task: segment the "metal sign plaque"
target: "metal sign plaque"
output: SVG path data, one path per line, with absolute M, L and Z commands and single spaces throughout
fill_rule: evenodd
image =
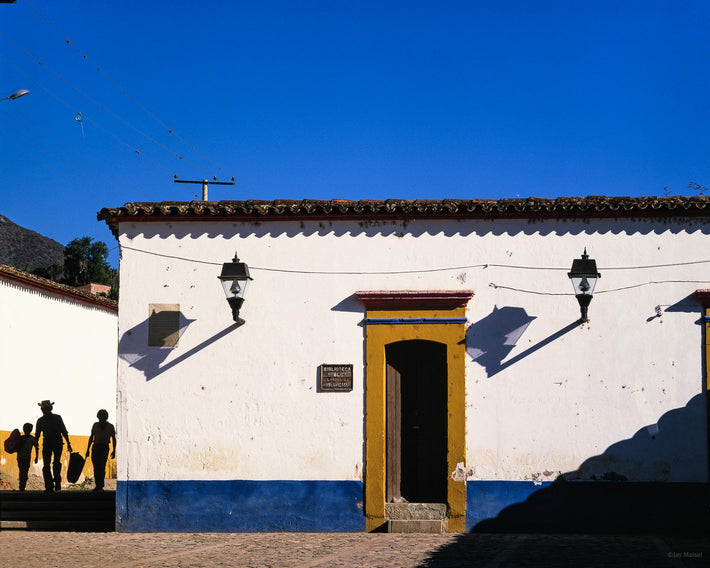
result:
M 320 391 L 325 392 L 348 392 L 353 390 L 353 364 L 322 364 L 320 367 Z

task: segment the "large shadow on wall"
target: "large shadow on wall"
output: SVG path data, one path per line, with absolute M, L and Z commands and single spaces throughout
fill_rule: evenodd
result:
M 684 544 L 670 550 L 702 551 L 703 559 L 691 558 L 689 565 L 705 565 L 707 556 L 708 509 L 710 502 L 709 484 L 701 482 L 671 482 L 678 476 L 703 479 L 705 475 L 706 421 L 705 416 L 706 392 L 691 398 L 686 405 L 663 414 L 655 424 L 644 426 L 628 439 L 612 444 L 601 454 L 585 460 L 578 469 L 559 475 L 554 482 L 468 482 L 467 523 L 471 534 L 460 535 L 448 544 L 432 551 L 420 566 L 429 568 L 457 566 L 520 565 L 578 566 L 627 566 L 666 565 L 669 553 L 661 548 L 646 550 L 642 545 L 627 551 L 628 543 L 638 543 L 637 537 L 613 543 L 588 535 L 597 534 L 624 535 L 661 535 L 670 541 L 676 539 Z M 561 534 L 579 534 L 572 543 L 549 535 Z M 498 505 L 506 500 L 514 503 L 502 508 Z M 514 533 L 530 535 L 511 540 Z
M 700 392 L 684 406 L 667 412 L 655 423 L 641 428 L 629 438 L 611 445 L 601 454 L 585 460 L 576 470 L 567 472 L 539 472 L 535 481 L 470 481 L 467 486 L 467 526 L 475 532 L 622 532 L 694 531 L 707 527 L 710 500 L 707 483 L 685 481 L 706 479 L 708 470 L 708 398 L 704 388 L 699 384 Z M 495 309 L 486 317 L 472 324 L 467 330 L 466 347 L 468 355 L 485 369 L 489 378 L 578 327 L 578 320 L 569 324 L 509 359 L 509 355 L 535 318 L 519 307 L 507 306 Z M 695 293 L 680 300 L 650 308 L 646 324 L 661 323 L 668 313 L 699 313 L 700 305 Z M 694 323 L 702 324 L 702 318 Z
M 179 340 L 195 320 L 187 319 L 181 311 L 169 315 L 153 314 L 148 318 L 124 333 L 119 341 L 119 357 L 145 376 L 146 381 L 152 380 L 238 328 L 241 324 L 236 322 L 213 336 L 183 352 L 179 351 Z
M 514 482 L 506 487 L 505 482 L 472 482 L 468 484 L 467 521 L 471 534 L 460 535 L 450 543 L 432 551 L 420 566 L 429 568 L 459 566 L 521 565 L 578 566 L 625 566 L 668 565 L 668 552 L 653 546 L 649 550 L 637 545 L 634 550 L 622 549 L 639 540 L 626 539 L 617 543 L 588 536 L 592 534 L 636 535 L 663 535 L 664 539 L 677 540 L 684 545 L 671 549 L 706 554 L 707 544 L 709 492 L 707 483 L 671 482 L 675 474 L 703 478 L 705 470 L 705 435 L 705 415 L 706 393 L 694 396 L 684 407 L 674 409 L 662 415 L 657 423 L 640 429 L 630 438 L 611 445 L 602 454 L 585 460 L 577 470 L 562 474 L 552 483 Z M 519 501 L 504 508 L 496 514 L 489 514 L 496 507 L 490 502 L 504 499 Z M 572 543 L 545 534 L 579 534 Z M 700 560 L 692 556 L 688 565 L 707 565 L 706 556 Z M 511 533 L 526 533 L 530 535 L 512 541 Z M 631 481 L 650 476 L 660 481 Z M 498 491 L 493 488 L 494 483 L 502 483 Z
M 692 398 L 684 407 L 674 409 L 662 415 L 656 423 L 641 428 L 632 437 L 609 446 L 602 454 L 585 460 L 577 470 L 561 473 L 553 482 L 470 482 L 468 486 L 467 523 L 473 532 L 654 533 L 694 533 L 706 531 L 708 527 L 708 507 L 710 503 L 707 483 L 681 481 L 688 479 L 702 480 L 707 476 L 706 393 L 701 393 Z M 495 516 L 485 515 L 496 509 L 492 499 L 499 504 L 508 501 L 519 501 L 504 507 Z

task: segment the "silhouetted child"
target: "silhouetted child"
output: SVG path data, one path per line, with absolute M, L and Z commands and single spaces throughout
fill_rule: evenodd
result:
M 93 450 L 91 454 L 96 486 L 93 491 L 102 491 L 104 486 L 107 459 L 109 455 L 109 442 L 113 444 L 111 458 L 115 458 L 116 435 L 114 426 L 108 422 L 108 412 L 102 408 L 97 414 L 99 421 L 93 424 L 86 452 L 87 458 L 93 443 Z
M 31 463 L 32 449 L 35 448 L 35 457 L 34 464 L 38 463 L 38 457 L 39 451 L 37 439 L 31 434 L 33 427 L 31 423 L 25 423 L 23 426 L 23 434 L 20 439 L 20 445 L 17 454 L 17 460 L 19 472 L 19 490 L 24 492 L 27 484 L 29 470 Z

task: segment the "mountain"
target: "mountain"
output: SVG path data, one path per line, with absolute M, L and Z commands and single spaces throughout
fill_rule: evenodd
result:
M 33 231 L 17 225 L 4 216 L 0 214 L 0 264 L 8 265 L 18 269 L 30 272 L 40 269 L 48 270 L 52 265 L 63 265 L 64 246 L 58 242 Z

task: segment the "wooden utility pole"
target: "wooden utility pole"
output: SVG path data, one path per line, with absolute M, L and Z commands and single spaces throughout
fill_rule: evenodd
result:
M 173 181 L 176 183 L 202 184 L 202 201 L 208 201 L 208 184 L 217 185 L 235 185 L 235 181 L 228 182 L 210 181 L 206 179 L 200 181 L 188 180 L 184 180 L 174 179 Z

